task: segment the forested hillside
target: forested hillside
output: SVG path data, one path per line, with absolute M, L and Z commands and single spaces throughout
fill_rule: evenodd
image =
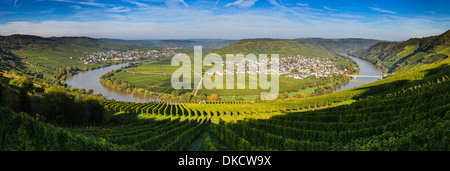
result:
M 402 42 L 381 42 L 374 45 L 367 49 L 351 52 L 350 54 L 370 61 L 378 65 L 383 66 L 389 68 L 391 73 L 397 73 L 404 72 L 410 69 L 415 68 L 438 61 L 442 60 L 450 55 L 450 30 L 440 35 L 428 37 L 420 38 L 412 38 L 406 41 Z

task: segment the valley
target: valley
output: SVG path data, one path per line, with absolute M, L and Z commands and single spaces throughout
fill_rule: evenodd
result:
M 90 53 L 99 55 L 115 50 L 125 52 L 139 48 L 112 44 L 89 38 L 45 38 L 33 36 L 2 37 L 2 73 L 0 90 L 1 134 L 0 150 L 9 151 L 156 151 L 204 151 L 228 150 L 236 151 L 448 151 L 449 109 L 449 73 L 450 59 L 446 56 L 447 50 L 440 40 L 446 37 L 432 38 L 422 46 L 407 45 L 394 59 L 400 61 L 390 66 L 399 68 L 389 77 L 379 80 L 371 80 L 356 86 L 336 88 L 351 81 L 340 72 L 332 77 L 309 77 L 298 79 L 280 76 L 280 98 L 272 101 L 257 100 L 258 89 L 227 92 L 219 90 L 201 90 L 198 97 L 193 96 L 193 90 L 174 91 L 166 81 L 179 66 L 170 66 L 170 58 L 132 58 L 115 63 L 102 60 L 87 64 L 79 60 L 71 60 L 66 56 L 79 57 Z M 383 44 L 367 45 L 367 49 L 356 51 L 360 47 L 348 48 L 338 48 L 351 45 L 337 41 L 325 40 L 242 40 L 237 43 L 209 51 L 215 53 L 278 53 L 287 57 L 284 65 L 291 73 L 302 72 L 294 63 L 289 56 L 301 55 L 313 61 L 326 61 L 323 65 L 334 64 L 323 68 L 345 70 L 347 74 L 355 73 L 373 75 L 384 73 L 378 69 L 342 52 L 356 50 L 350 55 L 370 52 Z M 144 47 L 139 51 L 164 50 Z M 399 43 L 384 43 L 390 47 L 410 41 Z M 428 55 L 420 56 L 422 49 L 427 50 Z M 203 66 L 204 73 L 212 66 Z M 416 62 L 406 62 L 420 57 Z M 173 53 L 185 53 L 174 49 Z M 248 74 L 245 79 L 251 79 Z

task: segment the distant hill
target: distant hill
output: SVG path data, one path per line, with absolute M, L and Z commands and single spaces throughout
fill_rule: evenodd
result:
M 335 39 L 319 39 L 315 38 L 316 39 L 307 39 L 304 41 L 310 41 L 321 45 L 329 50 L 339 53 L 345 53 L 350 51 L 354 51 L 362 49 L 365 49 L 379 42 L 381 42 L 380 40 L 370 39 L 355 38 Z
M 233 40 L 219 39 L 182 39 L 160 40 L 127 40 L 115 39 L 111 39 L 101 38 L 103 39 L 99 39 L 99 40 L 115 44 L 133 46 L 155 47 L 171 47 L 190 48 L 194 46 L 203 46 L 203 48 L 216 49 L 223 47 L 228 46 L 237 42 L 237 41 Z
M 77 45 L 87 47 L 99 47 L 101 43 L 99 40 L 87 37 L 50 37 L 50 39 L 54 40 L 60 43 L 67 45 Z
M 398 73 L 406 71 L 410 69 L 419 67 L 428 64 L 436 62 L 448 57 L 450 54 L 450 29 L 441 35 L 421 38 L 412 38 L 406 41 L 402 42 L 381 42 L 374 45 L 366 49 L 355 51 L 350 53 L 350 54 L 370 61 L 379 65 L 383 65 L 389 69 L 391 73 Z
M 0 45 L 2 48 L 11 49 L 19 49 L 23 47 L 31 45 L 47 46 L 54 46 L 62 44 L 58 42 L 51 39 L 40 37 L 38 36 L 28 35 L 14 34 L 16 35 L 6 36 L 0 36 Z
M 310 42 L 294 40 L 273 39 L 255 40 L 253 39 L 249 40 L 247 39 L 226 47 L 211 51 L 225 57 L 226 54 L 244 54 L 253 53 L 257 55 L 260 54 L 279 54 L 280 57 L 297 55 L 301 55 L 309 57 L 317 57 L 334 59 L 336 55 L 322 46 L 318 46 L 315 44 Z
M 173 47 L 190 48 L 194 46 L 199 45 L 203 46 L 203 48 L 214 49 L 218 49 L 226 47 L 234 44 L 240 42 L 251 42 L 256 41 L 260 42 L 267 41 L 288 41 L 302 43 L 309 43 L 315 46 L 322 47 L 335 52 L 340 53 L 362 49 L 367 48 L 381 41 L 380 40 L 355 38 L 337 39 L 310 38 L 298 39 L 284 39 L 262 38 L 243 39 L 239 40 L 215 39 L 182 39 L 160 40 L 131 40 L 111 39 L 103 38 L 99 40 L 115 44 L 134 46 L 159 47 Z
M 249 53 L 274 54 L 279 54 L 281 58 L 284 56 L 301 55 L 309 57 L 335 58 L 336 53 L 341 53 L 366 48 L 379 42 L 379 40 L 365 39 L 288 39 L 278 39 L 263 38 L 259 39 L 245 39 L 241 40 L 237 43 L 230 46 L 218 49 L 212 52 L 223 55 L 229 53 L 233 53 L 235 54 L 240 53 L 245 54 Z
M 155 43 L 159 41 L 160 40 L 129 40 L 115 39 L 101 38 L 97 40 L 99 40 L 114 44 L 124 45 L 131 46 L 137 46 L 150 47 L 154 45 Z
M 23 49 L 29 47 L 37 47 L 46 48 L 44 47 L 54 48 L 64 46 L 79 46 L 84 48 L 103 49 L 109 50 L 110 49 L 120 49 L 135 48 L 130 46 L 120 46 L 103 41 L 87 37 L 51 37 L 47 38 L 38 36 L 30 35 L 14 34 L 16 35 L 4 36 L 0 36 L 0 46 L 4 48 L 11 49 L 16 49 L 14 50 Z

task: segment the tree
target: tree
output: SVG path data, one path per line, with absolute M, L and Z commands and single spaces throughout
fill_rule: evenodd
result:
M 164 99 L 169 99 L 169 96 L 166 94 L 164 94 L 164 96 L 163 94 L 161 98 Z
M 300 93 L 300 98 L 306 98 L 308 95 L 304 93 Z
M 104 121 L 106 112 L 104 106 L 101 102 L 101 100 L 100 98 L 95 96 L 89 95 L 84 100 L 84 102 L 87 108 L 89 122 L 94 123 L 100 123 Z
M 86 107 L 84 106 L 83 102 L 79 96 L 76 98 L 72 95 L 67 92 L 64 87 L 58 86 L 53 86 L 46 89 L 43 95 L 43 110 L 42 114 L 46 117 L 48 121 L 56 124 L 71 125 L 77 125 L 82 124 L 86 122 L 88 118 L 87 117 Z
M 16 110 L 26 112 L 28 113 L 31 112 L 31 102 L 29 97 L 27 93 L 32 90 L 34 88 L 32 80 L 30 77 L 22 76 L 20 76 L 10 81 L 10 84 L 16 86 L 20 88 L 20 90 L 19 95 L 17 100 L 13 105 Z
M 318 94 L 323 94 L 325 91 L 326 90 L 322 87 L 317 87 L 315 91 L 317 95 Z
M 29 77 L 24 76 L 20 76 L 10 81 L 10 84 L 18 87 L 23 89 L 27 91 L 31 91 L 33 88 L 33 83 L 31 78 Z
M 260 97 L 260 95 L 256 95 L 253 100 L 256 101 L 261 100 Z
M 206 102 L 207 98 L 207 95 L 202 93 L 202 94 L 197 97 L 198 100 L 201 101 L 205 100 Z
M 185 93 L 181 98 L 182 101 L 186 102 L 190 102 L 192 98 L 192 94 L 190 93 Z
M 92 95 L 94 93 L 93 89 L 89 89 L 87 92 L 88 95 Z
M 216 94 L 212 94 L 211 97 L 211 101 L 215 101 L 219 100 L 219 96 Z
M 182 93 L 176 90 L 175 90 L 173 91 L 172 92 L 173 97 L 176 97 L 180 95 Z
M 3 86 L 0 82 L 0 105 L 2 101 L 3 90 Z

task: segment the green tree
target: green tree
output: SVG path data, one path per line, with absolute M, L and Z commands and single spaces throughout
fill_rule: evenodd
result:
M 10 84 L 18 87 L 23 89 L 27 91 L 31 91 L 33 88 L 33 82 L 31 78 L 29 77 L 24 76 L 20 76 L 10 81 Z
M 94 90 L 93 89 L 89 89 L 87 92 L 88 95 L 92 95 L 94 92 Z
M 192 94 L 190 93 L 185 93 L 181 98 L 182 101 L 186 102 L 190 102 L 192 98 Z
M 172 93 L 173 97 L 177 97 L 182 93 L 180 91 L 176 90 L 172 91 Z
M 106 111 L 103 104 L 102 103 L 100 98 L 96 96 L 88 95 L 90 96 L 85 97 L 84 100 L 83 100 L 86 106 L 88 114 L 88 119 L 90 123 L 97 123 L 95 124 L 102 123 L 105 119 Z
M 42 114 L 46 117 L 48 121 L 56 124 L 69 125 L 77 125 L 81 124 L 86 123 L 87 119 L 87 115 L 86 108 L 83 104 L 81 99 L 79 96 L 76 100 L 73 95 L 68 94 L 64 87 L 58 86 L 53 86 L 46 89 L 43 96 L 43 110 Z
M 323 94 L 325 91 L 326 90 L 322 87 L 317 87 L 315 91 L 316 94 Z

